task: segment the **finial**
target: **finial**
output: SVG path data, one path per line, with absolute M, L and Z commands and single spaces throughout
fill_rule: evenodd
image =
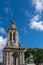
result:
M 13 19 L 11 22 L 10 28 L 7 30 L 15 30 L 13 29 L 18 30 L 16 27 L 15 22 Z
M 15 21 L 13 19 L 11 22 L 11 27 L 13 28 L 17 27 L 15 25 Z
M 15 21 L 13 20 L 12 19 L 11 24 L 14 24 L 15 26 Z

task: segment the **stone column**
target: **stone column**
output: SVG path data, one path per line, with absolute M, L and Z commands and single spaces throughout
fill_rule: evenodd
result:
M 10 65 L 12 65 L 12 60 L 13 62 L 12 57 L 12 53 L 10 51 Z
M 10 65 L 10 52 L 8 52 L 8 65 Z
M 8 53 L 7 51 L 6 60 L 6 65 L 8 65 Z
M 21 61 L 22 65 L 26 64 L 25 63 L 24 58 L 24 53 L 22 49 L 21 56 Z
M 10 52 L 5 52 L 7 53 L 6 56 L 6 65 L 10 65 Z
M 7 43 L 9 47 L 10 45 L 10 34 L 8 32 L 8 40 Z
M 18 65 L 18 56 L 16 59 L 16 65 Z
M 25 64 L 25 61 L 24 58 L 25 60 L 24 56 L 24 52 L 22 53 L 23 57 L 23 64 Z
M 20 65 L 20 50 L 18 50 L 18 65 Z
M 23 65 L 23 52 L 21 52 L 21 56 L 22 58 L 21 57 L 22 65 Z
M 10 65 L 14 65 L 14 57 L 12 56 L 13 52 L 10 52 Z
M 16 29 L 15 35 L 15 39 L 17 44 L 18 44 L 18 40 L 19 42 L 18 37 L 18 31 Z
M 13 38 L 13 31 L 12 34 L 12 43 L 14 41 Z
M 22 65 L 23 61 L 22 56 L 22 52 L 20 52 L 20 65 Z

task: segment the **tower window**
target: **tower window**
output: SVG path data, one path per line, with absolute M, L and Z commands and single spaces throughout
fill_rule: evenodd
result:
M 15 42 L 15 33 L 13 33 L 13 39 Z
M 15 42 L 15 33 L 14 32 L 10 32 L 10 41 L 14 40 Z

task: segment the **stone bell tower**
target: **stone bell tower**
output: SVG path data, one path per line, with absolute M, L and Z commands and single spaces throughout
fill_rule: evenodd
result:
M 15 22 L 13 21 L 12 20 L 10 28 L 8 30 L 8 43 L 9 41 L 8 46 L 18 47 L 18 38 L 19 40 L 18 35 L 18 30 L 15 25 Z
M 3 64 L 6 65 L 24 65 L 25 64 L 24 57 L 24 50 L 26 49 L 22 48 L 22 47 L 19 41 L 17 40 L 19 39 L 18 36 L 18 29 L 17 29 L 14 21 L 12 21 L 11 24 L 10 28 L 8 30 L 8 37 L 7 44 L 3 50 Z

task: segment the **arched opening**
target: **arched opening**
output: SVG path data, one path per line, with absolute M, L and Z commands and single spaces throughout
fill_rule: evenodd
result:
M 15 52 L 12 54 L 13 58 L 13 65 L 17 65 L 16 64 L 17 52 Z
M 15 41 L 15 32 L 10 32 L 10 41 L 13 41 L 11 40 Z
M 15 32 L 13 32 L 13 39 L 15 42 Z

